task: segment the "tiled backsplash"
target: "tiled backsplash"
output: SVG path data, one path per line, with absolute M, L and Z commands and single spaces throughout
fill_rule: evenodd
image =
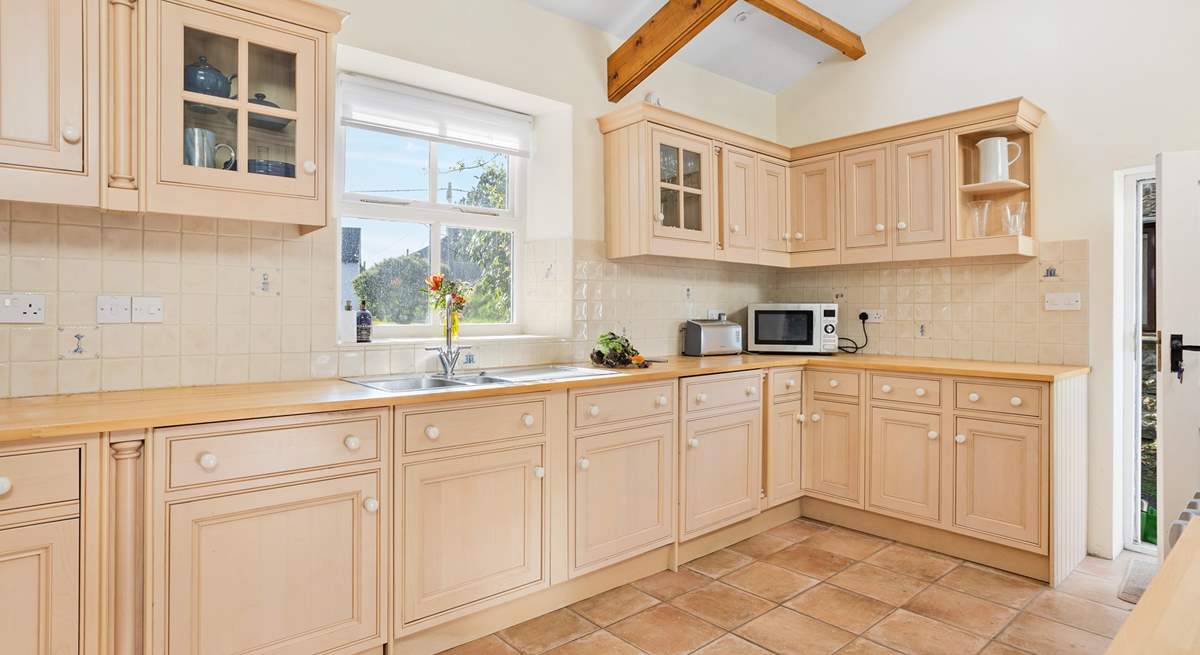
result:
M 436 370 L 436 361 L 418 341 L 338 346 L 336 330 L 336 230 L 328 228 L 301 235 L 297 228 L 272 224 L 159 215 L 105 214 L 94 209 L 0 202 L 0 291 L 44 293 L 48 302 L 44 325 L 0 325 L 0 397 L 312 378 Z M 526 332 L 549 336 L 474 340 L 475 368 L 585 359 L 596 336 L 608 330 L 626 333 L 647 356 L 679 353 L 682 321 L 719 309 L 738 319 L 749 302 L 831 300 L 841 293 L 843 335 L 859 337 L 853 314 L 861 307 L 882 307 L 889 319 L 872 331 L 871 352 L 1068 363 L 1087 362 L 1087 242 L 1043 243 L 1042 262 L 956 261 L 785 271 L 755 266 L 658 258 L 609 262 L 599 240 L 551 240 L 526 243 L 521 271 Z M 163 323 L 96 325 L 96 297 L 101 294 L 162 296 L 164 303 Z M 1062 289 L 1084 293 L 1084 312 L 1042 312 L 1041 293 Z M 268 293 L 255 291 L 265 272 L 273 285 Z M 1049 281 L 1040 275 L 1052 263 L 1061 277 Z M 915 337 L 924 322 L 929 338 Z

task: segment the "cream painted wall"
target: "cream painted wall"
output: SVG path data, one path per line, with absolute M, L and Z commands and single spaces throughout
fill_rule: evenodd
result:
M 1200 95 L 1194 67 L 1200 56 L 1196 27 L 1200 22 L 1200 3 L 1183 0 L 1132 2 L 1125 0 L 1011 0 L 917 0 L 863 38 L 869 54 L 857 62 L 829 62 L 778 96 L 778 137 L 783 143 L 800 144 L 1024 94 L 1048 111 L 1037 136 L 1038 208 L 1040 237 L 1052 240 L 1089 239 L 1092 317 L 1111 316 L 1113 299 L 1112 208 L 1114 170 L 1152 163 L 1157 151 L 1200 149 L 1200 121 L 1195 114 Z M 1107 345 L 1113 342 L 1111 321 L 1091 321 L 1090 450 L 1089 551 L 1105 555 L 1119 547 L 1120 463 L 1111 410 L 1114 365 Z
M 534 7 L 519 0 L 466 0 L 455 2 L 430 2 L 426 0 L 331 0 L 327 3 L 351 12 L 339 37 L 340 43 L 458 73 L 571 105 L 574 125 L 574 239 L 603 239 L 603 210 L 602 141 L 594 119 L 618 107 L 605 98 L 606 57 L 619 43 L 614 37 L 586 25 Z M 666 106 L 768 139 L 773 138 L 776 125 L 775 96 L 681 62 L 670 61 L 626 97 L 622 103 L 640 101 L 650 89 L 660 94 Z

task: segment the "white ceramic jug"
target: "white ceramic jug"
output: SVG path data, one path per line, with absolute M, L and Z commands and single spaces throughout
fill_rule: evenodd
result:
M 1008 141 L 1006 137 L 990 137 L 976 143 L 979 156 L 979 183 L 1005 180 L 1009 179 L 1009 166 L 1020 158 L 1022 151 L 1020 144 Z M 1011 146 L 1016 148 L 1016 154 L 1012 159 L 1008 159 L 1008 150 Z

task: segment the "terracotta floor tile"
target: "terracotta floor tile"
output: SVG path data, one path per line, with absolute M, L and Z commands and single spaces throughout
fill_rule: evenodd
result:
M 600 630 L 549 651 L 546 655 L 642 655 L 641 651 L 604 630 Z
M 1025 610 L 1030 613 L 1107 637 L 1112 639 L 1131 613 L 1078 597 L 1048 589 L 1038 596 Z
M 1023 607 L 1046 587 L 1042 584 L 1023 578 L 968 564 L 963 564 L 938 580 L 938 584 L 947 587 L 1018 609 Z
M 987 640 L 954 627 L 901 609 L 890 615 L 878 623 L 864 635 L 869 639 L 909 655 L 972 655 L 979 652 L 986 644 Z
M 665 570 L 634 582 L 630 584 L 639 590 L 664 601 L 697 588 L 710 582 L 710 578 L 682 567 L 678 572 Z
M 677 608 L 667 605 L 658 605 L 608 627 L 609 632 L 651 655 L 683 655 L 691 652 L 723 635 L 723 631 Z
M 686 567 L 713 578 L 718 578 L 754 562 L 754 558 L 729 549 L 722 549 L 687 563 Z
M 1028 655 L 1028 651 L 1023 651 L 999 642 L 993 641 L 988 644 L 980 653 L 980 655 Z
M 764 562 L 756 562 L 723 577 L 721 581 L 777 603 L 782 602 L 817 584 L 819 580 Z
M 956 626 L 991 639 L 1004 628 L 1017 614 L 1017 610 L 934 584 L 921 592 L 904 606 L 906 610 Z
M 835 652 L 854 639 L 853 634 L 791 610 L 779 607 L 737 629 L 735 633 L 765 648 L 781 655 L 828 655 Z
M 842 572 L 828 579 L 828 583 L 866 595 L 894 606 L 901 606 L 930 584 L 927 582 L 860 562 L 853 565 Z
M 856 634 L 862 633 L 892 611 L 894 607 L 878 600 L 823 583 L 805 592 L 784 605 L 789 608 Z
M 827 531 L 829 528 L 824 525 L 797 519 L 776 527 L 766 532 L 766 534 L 793 542 L 801 541 L 821 532 Z
M 697 651 L 693 655 L 771 655 L 770 652 L 752 643 L 731 634 L 727 634 Z
M 1088 556 L 1076 567 L 1075 571 L 1103 578 L 1115 578 L 1118 582 L 1122 580 L 1132 560 L 1142 560 L 1157 563 L 1155 558 L 1130 551 L 1123 551 L 1118 557 L 1112 560 Z
M 838 650 L 837 655 L 897 655 L 897 651 L 888 648 L 865 639 L 859 638 L 839 651 Z
M 624 585 L 578 602 L 570 606 L 571 609 L 593 623 L 601 627 L 609 625 L 650 607 L 658 603 L 657 599 L 629 585 Z
M 820 549 L 807 546 L 805 542 L 800 542 L 764 558 L 763 561 L 783 567 L 812 577 L 824 579 L 842 570 L 854 562 L 852 559 Z
M 715 582 L 704 587 L 672 599 L 671 604 L 723 629 L 730 630 L 772 609 L 775 604 L 768 601 L 720 582 Z
M 496 635 L 492 634 L 442 652 L 438 655 L 515 655 L 519 652 L 500 639 Z
M 921 549 L 901 544 L 893 544 L 869 556 L 866 561 L 886 569 L 928 581 L 933 581 L 952 570 L 962 561 L 960 560 Z
M 729 549 L 756 559 L 760 559 L 785 548 L 791 545 L 791 541 L 764 533 L 761 533 L 730 546 Z
M 531 654 L 539 654 L 578 638 L 596 630 L 595 626 L 569 609 L 561 609 L 538 617 L 496 633 L 499 637 L 522 653 Z
M 1022 613 L 997 637 L 998 641 L 1029 651 L 1038 655 L 1070 655 L 1103 654 L 1108 647 L 1110 640 L 1082 630 L 1061 624 L 1027 613 Z
M 1072 595 L 1124 610 L 1131 610 L 1135 606 L 1116 597 L 1120 588 L 1121 578 L 1106 578 L 1093 576 L 1082 572 L 1077 571 L 1072 573 L 1061 583 L 1056 587 L 1056 591 Z
M 865 558 L 889 545 L 889 541 L 861 533 L 835 528 L 809 537 L 803 543 L 811 547 L 820 548 L 830 552 L 857 560 Z

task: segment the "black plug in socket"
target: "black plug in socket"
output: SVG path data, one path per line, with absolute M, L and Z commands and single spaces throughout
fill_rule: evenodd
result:
M 858 315 L 858 319 L 863 322 L 867 321 L 869 317 L 867 312 L 863 311 L 865 312 L 860 312 Z

